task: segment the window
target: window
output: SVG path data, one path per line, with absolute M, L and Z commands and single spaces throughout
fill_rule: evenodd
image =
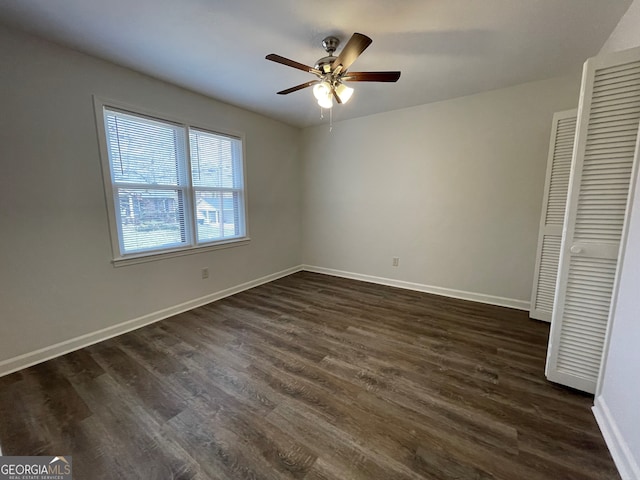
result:
M 245 194 L 243 172 L 242 140 L 237 137 L 150 117 L 100 104 L 103 115 L 105 187 L 112 201 L 109 207 L 115 261 L 168 252 L 178 252 L 246 240 L 245 207 Z

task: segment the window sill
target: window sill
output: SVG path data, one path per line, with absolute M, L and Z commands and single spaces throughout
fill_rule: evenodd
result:
M 221 242 L 210 245 L 184 248 L 170 251 L 141 254 L 134 254 L 124 257 L 119 257 L 112 260 L 114 267 L 119 267 L 167 259 L 182 256 L 203 253 L 223 249 L 247 245 L 250 241 L 250 237 L 242 237 L 244 238 L 230 240 L 225 242 Z

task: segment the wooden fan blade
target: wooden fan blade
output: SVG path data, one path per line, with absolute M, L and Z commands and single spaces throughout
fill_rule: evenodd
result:
M 308 87 L 316 84 L 321 82 L 318 80 L 314 80 L 316 81 L 311 81 L 292 87 L 288 89 L 277 92 L 277 94 L 282 95 L 286 95 L 294 92 Z
M 354 33 L 337 58 L 332 64 L 331 69 L 332 71 L 341 65 L 342 67 L 341 71 L 346 71 L 351 65 L 372 42 L 372 39 L 360 33 Z
M 331 88 L 332 92 L 334 98 L 338 104 L 342 104 L 342 102 L 336 91 L 337 90 L 333 87 Z
M 342 81 L 355 81 L 378 82 L 397 82 L 401 75 L 401 71 L 381 71 L 379 72 L 349 72 L 342 77 Z
M 268 60 L 288 66 L 307 72 L 312 73 L 317 75 L 321 75 L 323 73 L 319 70 L 314 68 L 295 61 L 281 56 L 276 54 L 270 54 L 265 57 Z

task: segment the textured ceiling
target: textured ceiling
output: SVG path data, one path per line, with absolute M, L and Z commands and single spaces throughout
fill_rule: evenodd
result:
M 578 69 L 585 59 L 596 54 L 630 4 L 632 0 L 396 0 L 179 0 L 3 0 L 0 4 L 0 23 L 18 28 L 71 47 L 296 126 L 306 126 L 321 123 L 319 109 L 309 88 L 283 97 L 274 93 L 315 78 L 310 74 L 267 61 L 265 55 L 272 52 L 311 65 L 325 54 L 320 42 L 328 34 L 338 35 L 345 44 L 352 32 L 361 32 L 373 38 L 373 43 L 353 65 L 352 70 L 402 70 L 402 76 L 397 84 L 353 83 L 356 91 L 350 103 L 333 107 L 334 121 L 442 100 L 558 75 Z

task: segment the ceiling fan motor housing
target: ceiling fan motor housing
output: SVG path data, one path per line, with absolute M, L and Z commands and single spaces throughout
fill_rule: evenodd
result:
M 330 73 L 331 69 L 331 66 L 337 57 L 333 56 L 334 55 L 330 55 L 322 58 L 317 61 L 315 65 L 315 68 L 319 70 L 325 74 Z

